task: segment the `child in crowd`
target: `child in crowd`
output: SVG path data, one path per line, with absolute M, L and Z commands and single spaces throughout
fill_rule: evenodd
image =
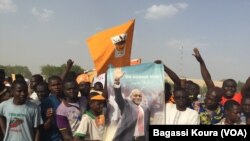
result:
M 41 106 L 41 114 L 44 122 L 43 129 L 42 127 L 43 132 L 41 132 L 42 137 L 41 139 L 45 141 L 61 141 L 62 139 L 61 133 L 60 133 L 56 123 L 56 110 L 60 104 L 62 99 L 63 99 L 62 88 L 62 81 L 60 77 L 55 75 L 54 75 L 50 77 L 49 77 L 48 81 L 49 91 L 50 89 L 50 94 L 46 99 L 42 101 Z
M 5 133 L 4 141 L 14 141 L 18 140 L 25 141 L 39 141 L 39 127 L 42 123 L 41 115 L 40 112 L 39 107 L 35 104 L 27 100 L 28 94 L 28 87 L 25 81 L 19 80 L 15 80 L 17 81 L 14 81 L 11 87 L 11 91 L 14 97 L 9 99 L 10 100 L 5 101 L 0 104 L 0 116 L 4 117 L 6 119 L 6 123 L 4 125 L 1 121 L 1 128 L 2 126 L 3 133 Z
M 75 133 L 75 141 L 92 140 L 99 140 L 101 141 L 103 139 L 104 125 L 104 121 L 99 120 L 104 118 L 99 117 L 99 115 L 101 115 L 103 110 L 105 98 L 101 95 L 97 94 L 93 95 L 93 93 L 90 97 L 89 105 L 90 109 L 86 111 L 87 112 L 83 115 L 79 126 Z
M 57 125 L 63 137 L 64 141 L 72 141 L 73 139 L 73 135 L 78 127 L 80 123 L 81 117 L 83 113 L 81 113 L 81 108 L 83 104 L 82 104 L 78 95 L 79 90 L 77 82 L 73 79 L 69 79 L 71 80 L 66 80 L 63 84 L 63 92 L 65 96 L 65 99 L 62 101 L 57 110 L 56 117 Z

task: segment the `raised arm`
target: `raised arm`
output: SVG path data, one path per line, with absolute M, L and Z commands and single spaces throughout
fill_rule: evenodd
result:
M 71 59 L 68 59 L 67 64 L 67 65 L 61 76 L 62 81 L 64 81 L 64 80 L 67 76 L 72 67 L 74 63 Z
M 164 70 L 169 76 L 174 83 L 177 87 L 181 87 L 181 80 L 176 73 L 169 68 L 164 64 L 163 63 L 164 67 Z M 160 60 L 156 60 L 155 63 L 158 64 L 162 64 L 162 61 Z
M 124 72 L 121 71 L 121 68 L 116 68 L 114 72 L 114 88 L 115 96 L 115 100 L 118 105 L 118 106 L 122 114 L 123 112 L 123 110 L 125 105 L 125 101 L 122 96 L 120 83 L 120 79 L 123 77 L 124 73 Z
M 195 57 L 200 64 L 201 73 L 204 81 L 205 81 L 206 84 L 208 89 L 215 87 L 215 86 L 213 82 L 209 72 L 206 66 L 204 61 L 201 56 L 198 49 L 196 48 L 193 49 L 194 53 L 193 56 Z

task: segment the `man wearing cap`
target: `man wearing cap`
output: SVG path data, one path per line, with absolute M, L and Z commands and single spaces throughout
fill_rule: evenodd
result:
M 82 107 L 87 107 L 89 94 L 90 94 L 91 87 L 90 80 L 88 74 L 83 74 L 85 73 L 78 75 L 76 79 L 76 80 L 78 84 L 79 92 L 78 96 L 80 97 L 80 100 L 82 104 Z M 81 111 L 82 109 L 81 113 L 84 113 L 86 110 L 86 108 L 82 108 Z
M 103 138 L 104 127 L 104 123 L 103 119 L 104 119 L 101 115 L 103 110 L 105 98 L 102 95 L 98 94 L 91 94 L 90 98 L 89 99 L 89 109 L 85 112 L 87 113 L 83 114 L 80 124 L 77 129 L 74 135 L 75 141 L 92 140 L 99 140 L 101 141 Z
M 130 94 L 130 99 L 132 100 L 125 100 L 122 96 L 120 82 L 120 80 L 124 74 L 121 70 L 120 68 L 115 70 L 114 76 L 115 80 L 114 88 L 115 94 L 115 100 L 121 112 L 121 118 L 118 124 L 118 127 L 114 136 L 113 141 L 147 141 L 149 140 L 148 131 L 150 115 L 149 110 L 148 108 L 140 105 L 142 100 L 142 95 L 141 91 L 137 89 L 133 89 Z
M 76 80 L 78 84 L 80 93 L 81 93 L 81 97 L 82 96 L 88 97 L 89 94 L 91 89 L 90 82 L 90 78 L 89 80 L 88 74 L 81 74 L 77 76 Z

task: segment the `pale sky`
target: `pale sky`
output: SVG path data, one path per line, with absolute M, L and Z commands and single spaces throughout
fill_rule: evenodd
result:
M 135 19 L 135 25 L 131 60 L 137 58 L 141 58 L 143 62 L 152 62 L 157 59 L 161 59 L 163 62 L 180 76 L 201 79 L 199 64 L 192 55 L 194 47 L 198 47 L 209 70 L 213 80 L 219 80 L 229 78 L 245 82 L 250 72 L 249 58 L 250 48 L 250 1 L 246 0 L 222 0 L 218 1 L 182 0 L 124 0 L 122 1 L 114 0 L 11 0 L 0 0 L 0 65 L 21 65 L 28 66 L 33 73 L 40 73 L 41 66 L 46 64 L 55 65 L 60 65 L 66 62 L 70 58 L 84 69 L 92 69 L 94 66 L 87 47 L 86 39 L 98 32 L 124 23 L 131 19 Z

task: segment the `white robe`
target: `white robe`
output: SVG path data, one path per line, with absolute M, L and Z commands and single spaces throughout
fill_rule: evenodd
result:
M 165 124 L 170 125 L 198 125 L 200 124 L 200 120 L 198 112 L 187 107 L 185 111 L 181 111 L 177 110 L 176 105 L 177 104 L 167 103 L 166 106 Z

